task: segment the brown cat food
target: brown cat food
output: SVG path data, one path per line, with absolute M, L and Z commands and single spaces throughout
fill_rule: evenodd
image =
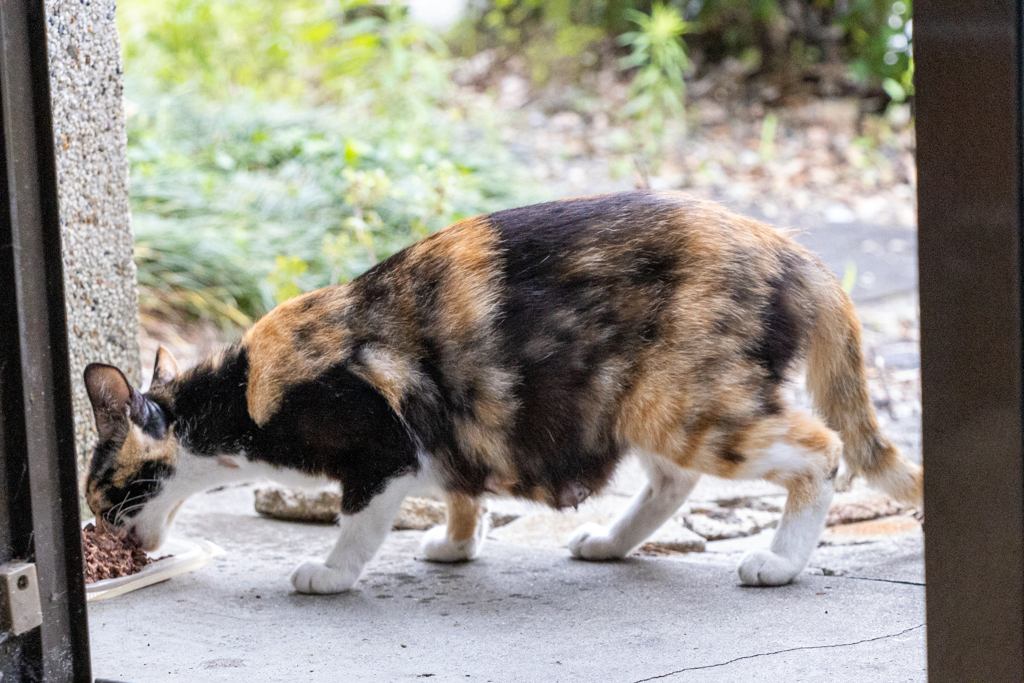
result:
M 101 580 L 129 576 L 140 571 L 151 562 L 144 550 L 123 531 L 117 530 L 100 530 L 90 523 L 83 528 L 82 536 L 83 540 L 85 575 L 86 583 L 94 583 Z

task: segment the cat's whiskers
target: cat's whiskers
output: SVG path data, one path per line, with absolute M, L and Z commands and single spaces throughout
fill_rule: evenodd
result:
M 119 526 L 124 517 L 128 515 L 132 512 L 141 509 L 145 506 L 144 502 L 129 507 L 121 511 L 115 521 L 115 526 Z
M 125 506 L 146 497 L 146 494 L 138 494 L 134 496 L 129 496 L 113 507 L 107 514 L 114 513 L 114 525 L 118 527 L 126 511 Z M 145 505 L 145 501 L 130 508 L 135 510 L 135 507 L 141 507 Z

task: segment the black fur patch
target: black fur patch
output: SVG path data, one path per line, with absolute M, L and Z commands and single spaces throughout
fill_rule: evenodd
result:
M 220 364 L 203 364 L 181 375 L 173 384 L 173 407 L 178 423 L 177 434 L 183 445 L 192 452 L 204 456 L 250 451 L 257 427 L 249 415 L 246 397 L 249 363 L 246 349 L 236 346 L 224 351 Z
M 514 494 L 528 495 L 535 486 L 548 490 L 550 501 L 562 501 L 570 487 L 600 490 L 623 452 L 624 445 L 615 440 L 607 414 L 595 443 L 584 444 L 584 411 L 601 411 L 602 406 L 584 405 L 601 371 L 612 361 L 631 368 L 646 345 L 656 342 L 665 321 L 664 308 L 683 276 L 678 261 L 667 247 L 661 250 L 652 232 L 678 206 L 647 193 L 630 193 L 558 202 L 500 212 L 491 217 L 500 239 L 505 295 L 498 322 L 505 364 L 518 378 L 514 397 L 520 406 L 509 439 L 519 478 Z
M 138 472 L 122 486 L 114 486 L 111 480 L 114 470 L 108 469 L 98 472 L 95 480 L 96 484 L 104 493 L 105 498 L 113 505 L 100 513 L 104 520 L 113 525 L 117 521 L 122 521 L 135 517 L 141 510 L 144 503 L 157 495 L 163 486 L 163 482 L 174 473 L 174 468 L 166 463 L 157 461 L 147 461 L 142 464 Z
M 738 465 L 746 462 L 747 457 L 731 449 L 727 449 L 720 455 L 721 459 Z
M 316 381 L 295 386 L 286 393 L 280 409 L 263 429 L 258 430 L 253 450 L 254 458 L 314 475 L 322 475 L 342 482 L 342 513 L 353 514 L 365 508 L 373 497 L 384 489 L 390 479 L 417 470 L 416 446 L 406 428 L 382 396 L 367 383 L 340 365 L 319 376 Z
M 379 393 L 344 367 L 338 366 L 324 373 L 314 381 L 291 387 L 282 399 L 281 407 L 264 427 L 258 428 L 249 415 L 246 397 L 248 366 L 247 351 L 240 346 L 227 351 L 220 365 L 199 367 L 182 376 L 174 386 L 174 407 L 181 425 L 181 439 L 184 446 L 198 455 L 212 456 L 223 453 L 244 453 L 247 458 L 341 481 L 343 488 L 342 512 L 351 514 L 362 510 L 390 479 L 417 468 L 416 446 L 402 422 Z
M 139 396 L 137 403 L 131 410 L 131 420 L 141 428 L 143 432 L 154 439 L 161 440 L 166 436 L 167 429 L 171 421 L 167 416 L 161 403 L 147 396 Z
M 489 469 L 471 464 L 477 460 L 462 453 L 456 437 L 454 424 L 457 418 L 468 418 L 472 416 L 473 410 L 468 391 L 464 388 L 451 386 L 444 369 L 445 360 L 436 340 L 425 337 L 420 340 L 423 355 L 420 360 L 420 370 L 426 378 L 423 390 L 407 396 L 402 407 L 403 414 L 416 433 L 425 451 L 447 464 L 449 473 L 455 480 L 449 483 L 455 488 L 475 496 L 483 493 Z
M 791 290 L 794 285 L 793 278 L 797 277 L 797 272 L 791 259 L 783 261 L 785 266 L 782 276 L 769 282 L 770 291 L 763 310 L 763 332 L 754 346 L 748 350 L 748 356 L 767 370 L 769 380 L 776 384 L 781 382 L 790 364 L 798 355 L 802 346 L 805 332 L 800 326 L 799 318 L 791 309 Z

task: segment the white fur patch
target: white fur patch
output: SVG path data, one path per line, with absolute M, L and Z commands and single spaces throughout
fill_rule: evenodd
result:
M 770 550 L 752 550 L 744 556 L 738 568 L 740 580 L 746 585 L 763 586 L 774 586 L 788 584 L 803 570 L 822 532 L 833 493 L 831 481 L 825 481 L 821 486 L 818 498 L 802 509 L 794 511 L 787 501 L 787 506 L 773 539 Z
M 132 521 L 130 528 L 139 539 L 146 550 L 154 550 L 162 543 L 173 512 L 190 496 L 216 487 L 234 483 L 247 483 L 270 480 L 298 488 L 322 488 L 331 482 L 325 477 L 313 477 L 297 471 L 273 466 L 266 463 L 250 461 L 241 454 L 229 455 L 223 454 L 215 457 L 199 456 L 180 448 L 175 456 L 175 469 L 173 475 L 164 480 L 160 492 L 148 501 Z
M 388 533 L 405 497 L 423 486 L 423 480 L 433 479 L 432 472 L 425 465 L 420 472 L 396 478 L 389 483 L 383 492 L 372 498 L 368 506 L 357 514 L 342 516 L 339 521 L 340 534 L 335 546 L 324 562 L 304 562 L 291 575 L 291 583 L 299 593 L 330 594 L 349 590 L 358 579 L 365 564 L 373 558 Z
M 762 478 L 773 473 L 779 474 L 805 471 L 808 467 L 819 455 L 808 450 L 791 445 L 782 441 L 776 441 L 766 449 L 760 452 L 751 464 L 751 468 L 745 468 L 742 473 L 743 477 Z
M 490 517 L 485 513 L 479 517 L 472 537 L 461 541 L 454 541 L 449 538 L 446 525 L 438 525 L 426 531 L 420 545 L 420 553 L 425 560 L 435 562 L 458 562 L 476 559 L 480 555 L 490 528 Z
M 580 559 L 593 560 L 621 559 L 641 543 L 679 509 L 700 478 L 701 473 L 683 469 L 659 456 L 643 455 L 640 459 L 648 473 L 649 482 L 635 498 L 625 512 L 607 529 L 597 524 L 589 523 L 579 528 L 567 544 L 572 555 Z

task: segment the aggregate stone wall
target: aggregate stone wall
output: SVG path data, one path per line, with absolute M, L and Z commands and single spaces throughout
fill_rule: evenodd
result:
M 115 0 L 47 0 L 48 42 L 64 263 L 66 301 L 74 395 L 75 427 L 81 475 L 95 439 L 91 408 L 81 379 L 84 368 L 89 362 L 102 362 L 118 366 L 137 387 L 140 379 L 137 277 L 133 257 L 133 237 L 130 221 L 120 42 L 115 23 Z

